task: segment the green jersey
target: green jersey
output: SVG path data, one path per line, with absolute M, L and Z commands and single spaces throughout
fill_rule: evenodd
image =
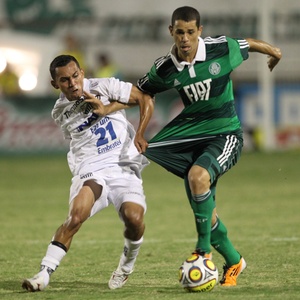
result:
M 213 136 L 223 134 L 237 134 L 241 133 L 241 125 L 235 110 L 232 83 L 230 77 L 230 73 L 244 61 L 248 58 L 248 52 L 249 46 L 246 40 L 242 39 L 235 39 L 223 36 L 213 37 L 199 38 L 199 44 L 196 56 L 192 63 L 182 62 L 177 61 L 173 47 L 169 54 L 156 60 L 149 73 L 138 81 L 138 86 L 141 90 L 153 95 L 174 88 L 178 91 L 185 107 L 181 113 L 161 130 L 150 142 L 156 142 L 170 140 L 177 140 Z

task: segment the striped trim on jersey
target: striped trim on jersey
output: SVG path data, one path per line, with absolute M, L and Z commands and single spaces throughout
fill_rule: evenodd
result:
M 217 37 L 205 37 L 204 40 L 206 44 L 215 44 L 225 42 L 227 42 L 226 36 L 221 36 Z
M 241 49 L 249 48 L 249 46 L 248 42 L 244 39 L 237 39 L 238 42 L 240 46 L 240 50 Z
M 226 36 L 220 36 L 218 37 L 205 37 L 204 40 L 206 44 L 215 44 L 227 42 Z M 238 44 L 239 42 L 240 49 L 250 48 L 248 42 L 244 39 L 237 39 Z
M 226 138 L 227 140 L 224 147 L 222 154 L 218 157 L 217 156 L 217 160 L 221 167 L 222 166 L 223 166 L 231 155 L 234 150 L 235 150 L 236 146 L 236 145 L 238 141 L 237 137 L 234 135 L 227 135 Z
M 139 87 L 143 85 L 147 82 L 149 81 L 148 75 L 146 73 L 143 77 L 138 80 L 138 85 Z

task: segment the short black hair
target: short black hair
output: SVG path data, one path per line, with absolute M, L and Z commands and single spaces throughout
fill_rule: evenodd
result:
M 74 56 L 70 55 L 60 55 L 56 57 L 55 57 L 51 63 L 50 66 L 49 70 L 51 75 L 52 79 L 55 80 L 56 74 L 56 69 L 57 67 L 61 67 L 65 66 L 71 62 L 72 61 L 74 61 L 80 70 L 80 65 L 76 58 Z
M 200 27 L 200 13 L 195 8 L 187 6 L 183 6 L 178 8 L 173 12 L 171 20 L 171 25 L 174 26 L 176 20 L 182 20 L 186 22 L 190 22 L 191 21 L 196 20 L 196 26 L 199 27 Z

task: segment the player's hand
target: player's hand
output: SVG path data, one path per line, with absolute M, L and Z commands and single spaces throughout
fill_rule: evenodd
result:
M 103 104 L 101 100 L 97 98 L 92 94 L 85 91 L 84 90 L 83 94 L 85 98 L 85 100 L 84 101 L 89 103 L 91 104 L 93 108 L 93 112 L 99 116 L 102 117 L 106 115 L 107 114 L 107 110 L 105 105 Z
M 274 53 L 274 55 L 272 55 L 268 56 L 269 60 L 268 58 L 268 63 L 267 63 L 270 70 L 271 71 L 273 70 L 276 65 L 277 65 L 281 58 L 282 54 L 281 55 L 281 50 L 279 48 L 275 48 Z
M 134 143 L 139 153 L 144 153 L 148 147 L 148 142 L 145 140 L 143 136 L 137 133 L 134 140 Z
M 268 63 L 267 63 L 270 70 L 271 71 L 273 70 L 276 65 L 277 65 L 280 60 L 280 59 L 277 58 L 272 56 L 267 57 L 269 58 Z

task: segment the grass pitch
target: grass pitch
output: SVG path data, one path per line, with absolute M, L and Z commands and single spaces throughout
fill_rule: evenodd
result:
M 148 205 L 145 239 L 134 271 L 124 288 L 114 291 L 108 290 L 107 283 L 112 272 L 117 265 L 123 247 L 122 225 L 113 207 L 107 208 L 86 222 L 74 239 L 71 249 L 53 275 L 50 285 L 46 290 L 36 293 L 28 293 L 20 288 L 23 277 L 30 277 L 38 271 L 40 262 L 55 230 L 65 219 L 68 209 L 68 194 L 71 177 L 64 156 L 36 157 L 4 157 L 0 159 L 0 197 L 1 201 L 0 218 L 0 299 L 139 299 L 206 299 L 300 299 L 300 289 L 300 236 L 299 232 L 300 189 L 299 172 L 300 151 L 281 153 L 245 153 L 237 165 L 220 179 L 217 194 L 218 213 L 227 227 L 232 241 L 247 261 L 248 267 L 239 278 L 237 287 L 227 288 L 216 286 L 212 292 L 200 294 L 186 293 L 180 286 L 177 280 L 179 265 L 194 249 L 196 232 L 192 214 L 186 198 L 182 181 L 153 163 L 143 171 L 145 191 Z M 213 259 L 222 274 L 223 259 L 213 250 Z

